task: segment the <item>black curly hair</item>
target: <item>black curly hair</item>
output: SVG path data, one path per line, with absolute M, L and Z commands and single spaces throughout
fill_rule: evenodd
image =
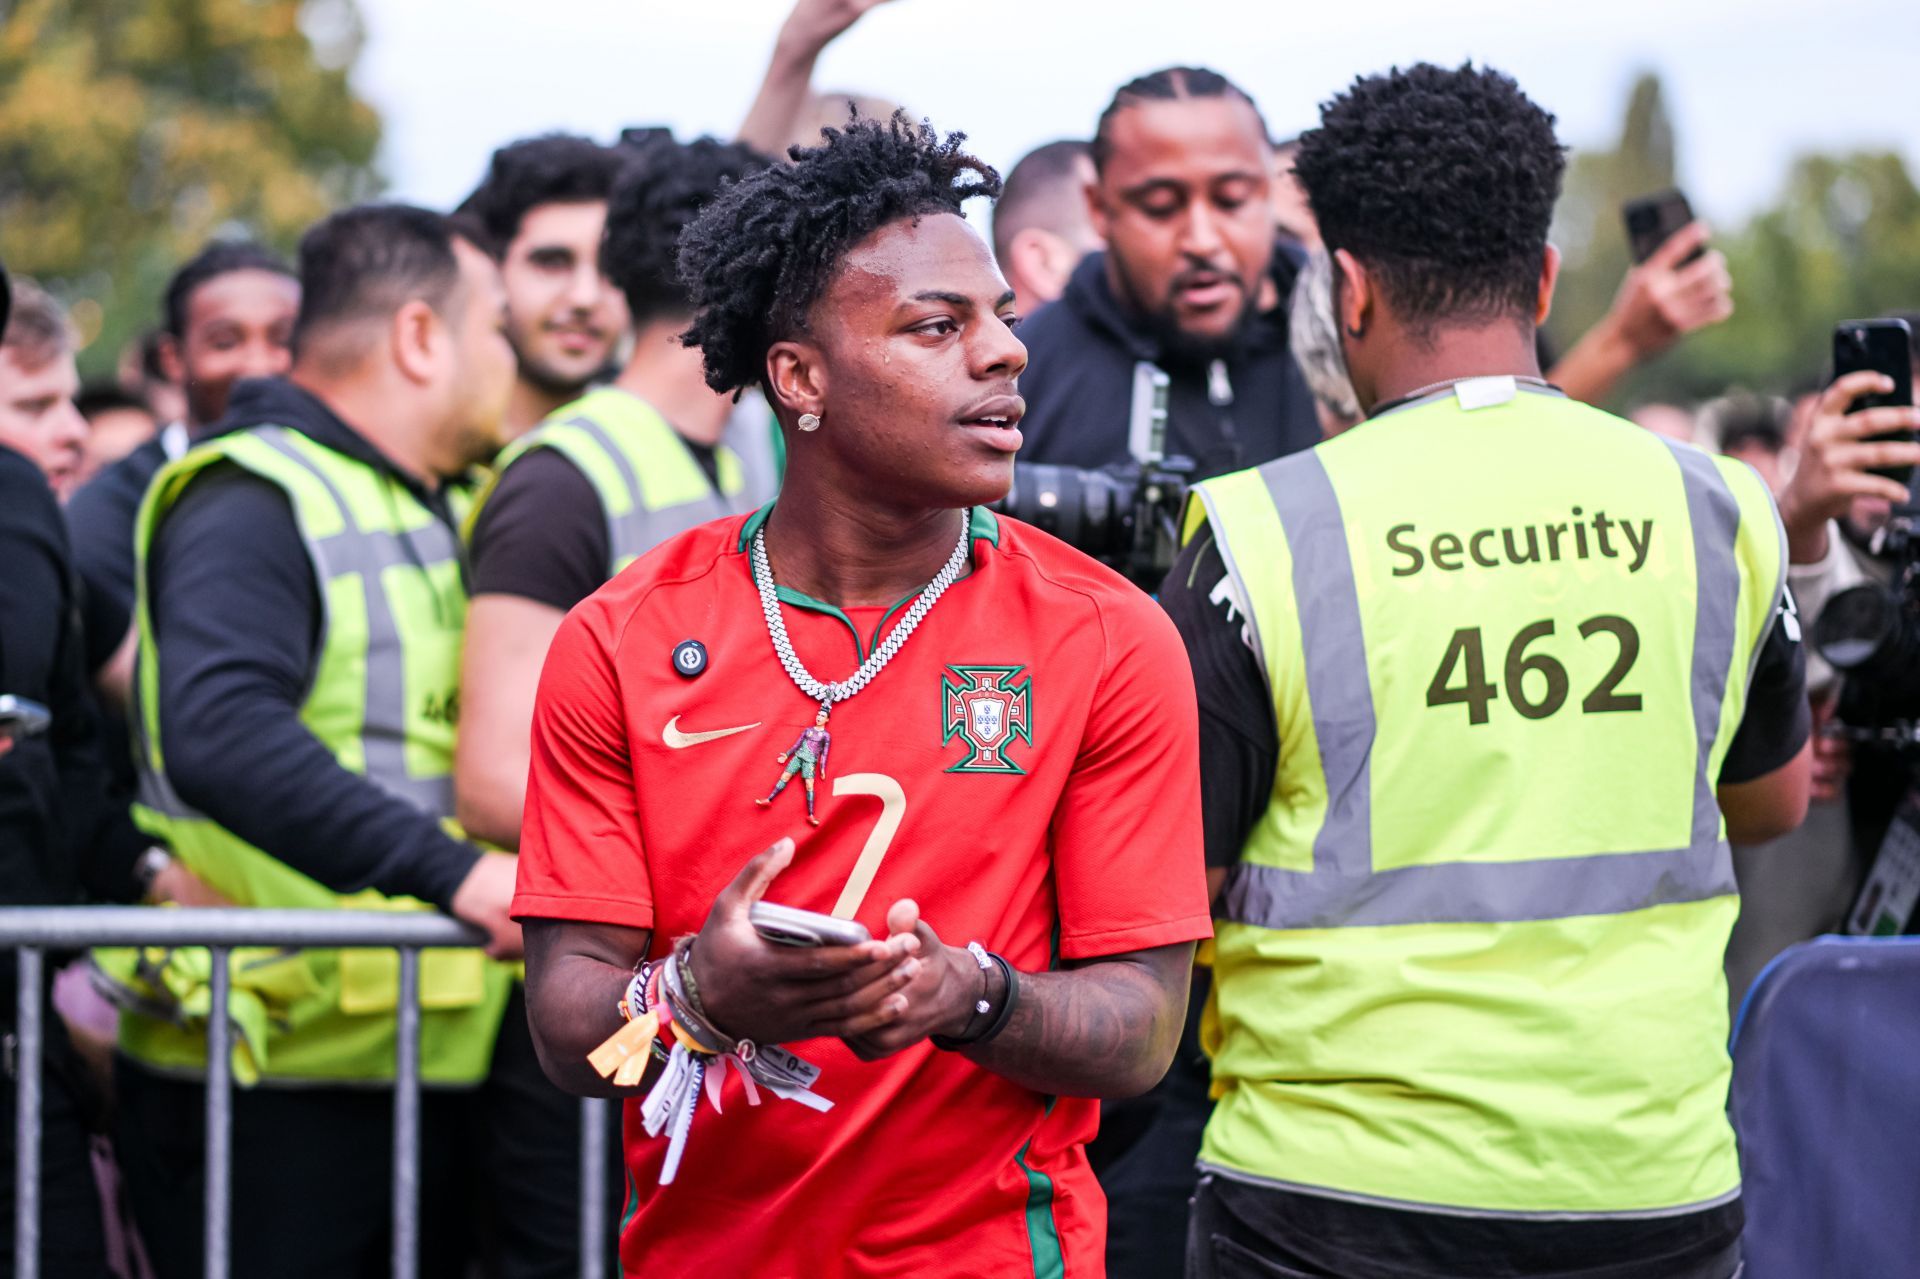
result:
M 600 269 L 626 296 L 633 322 L 640 325 L 665 317 L 684 317 L 693 310 L 687 289 L 679 279 L 676 263 L 680 234 L 724 187 L 768 166 L 773 161 L 745 144 L 702 137 L 685 144 L 654 142 L 635 155 L 622 171 L 610 194 L 605 234 L 600 251 Z
M 1454 71 L 1423 63 L 1356 80 L 1350 89 L 1322 106 L 1322 125 L 1303 134 L 1293 161 L 1329 250 L 1345 249 L 1370 269 L 1398 312 L 1418 335 L 1442 319 L 1485 320 L 1533 312 L 1551 218 L 1565 166 L 1565 151 L 1554 135 L 1554 117 L 1527 98 L 1512 77 L 1467 63 Z
M 960 213 L 966 199 L 999 196 L 1002 182 L 994 168 L 963 150 L 964 133 L 938 134 L 927 121 L 914 125 L 901 110 L 888 119 L 854 118 L 843 128 L 822 130 L 822 145 L 788 151 L 793 163 L 764 169 L 722 190 L 681 236 L 678 269 L 694 308 L 694 321 L 682 341 L 702 349 L 707 383 L 721 393 L 764 383 L 766 351 L 776 342 L 808 330 L 810 311 L 831 283 L 846 253 L 883 226 L 929 214 Z
M 185 341 L 188 305 L 194 292 L 203 285 L 228 274 L 246 271 L 260 271 L 296 279 L 293 270 L 284 260 L 263 246 L 251 242 L 215 240 L 174 272 L 167 285 L 163 300 L 162 313 L 166 332 L 179 341 Z
M 485 178 L 454 212 L 464 226 L 483 232 L 483 245 L 498 258 L 518 234 L 525 215 L 536 206 L 552 203 L 605 200 L 624 161 L 621 149 L 604 146 L 584 136 L 552 133 L 515 141 L 493 152 Z

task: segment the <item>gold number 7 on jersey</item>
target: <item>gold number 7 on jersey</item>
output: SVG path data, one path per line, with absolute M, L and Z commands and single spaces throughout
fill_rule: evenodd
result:
M 835 777 L 832 792 L 836 798 L 850 796 L 871 796 L 881 800 L 881 813 L 867 839 L 838 900 L 831 913 L 835 918 L 851 919 L 856 914 L 903 820 L 907 803 L 904 790 L 898 781 L 887 775 L 875 773 L 861 773 Z

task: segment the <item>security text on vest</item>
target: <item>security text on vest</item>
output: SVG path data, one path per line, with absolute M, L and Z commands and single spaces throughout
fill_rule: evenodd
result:
M 1628 558 L 1628 573 L 1636 573 L 1644 566 L 1652 546 L 1653 519 L 1619 520 L 1599 510 L 1588 518 L 1581 507 L 1572 507 L 1568 521 L 1497 528 L 1480 528 L 1469 533 L 1439 532 L 1428 538 L 1412 523 L 1395 524 L 1384 537 L 1389 550 L 1404 560 L 1391 570 L 1395 578 L 1418 574 L 1430 562 L 1437 570 L 1459 572 L 1471 565 L 1489 569 L 1512 565 L 1559 561 L 1563 559 Z

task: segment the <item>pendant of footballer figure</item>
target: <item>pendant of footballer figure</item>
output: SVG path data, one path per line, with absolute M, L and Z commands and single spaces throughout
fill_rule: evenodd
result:
M 768 807 L 789 784 L 797 772 L 804 782 L 808 820 L 811 825 L 818 826 L 820 821 L 816 814 L 816 781 L 824 777 L 832 737 L 826 728 L 831 706 L 823 702 L 818 710 L 813 726 L 805 729 L 787 750 L 778 755 L 776 762 L 784 766 L 784 770 L 771 791 L 766 796 L 755 801 L 758 806 Z

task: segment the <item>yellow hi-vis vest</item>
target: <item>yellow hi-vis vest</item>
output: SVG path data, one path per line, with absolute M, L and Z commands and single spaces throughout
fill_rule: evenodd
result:
M 322 603 L 321 645 L 300 718 L 342 765 L 453 828 L 452 760 L 466 596 L 456 535 L 391 476 L 285 427 L 265 426 L 208 441 L 159 473 L 148 492 L 136 524 L 139 647 L 134 742 L 141 781 L 136 817 L 210 886 L 241 906 L 425 910 L 426 904 L 373 891 L 340 896 L 225 830 L 181 801 L 167 779 L 147 574 L 154 532 L 191 480 L 212 464 L 232 463 L 275 484 L 287 495 L 306 546 Z M 394 1063 L 399 958 L 389 950 L 235 953 L 235 1019 L 251 1058 L 246 1073 L 281 1082 L 390 1081 Z M 425 950 L 421 961 L 422 1077 L 429 1082 L 466 1085 L 485 1078 L 510 989 L 511 970 L 473 949 Z M 205 1068 L 204 998 L 198 990 L 169 1009 L 166 995 L 180 996 L 184 971 L 204 974 L 205 958 L 102 953 L 101 968 L 134 990 L 122 1003 L 120 1048 L 156 1069 L 188 1073 Z
M 711 482 L 679 435 L 656 409 L 628 391 L 612 386 L 600 388 L 559 409 L 536 428 L 507 447 L 495 462 L 495 479 L 486 486 L 467 521 L 469 538 L 479 511 L 512 461 L 537 448 L 553 448 L 584 473 L 598 496 L 607 522 L 610 548 L 609 579 L 641 555 L 679 533 L 709 521 L 748 511 L 742 467 L 737 455 L 724 446 L 717 448 L 718 484 Z
M 1204 1029 L 1219 1103 L 1206 1131 L 1201 1164 L 1229 1177 L 1392 1207 L 1503 1216 L 1649 1216 L 1703 1209 L 1738 1195 L 1739 1167 L 1725 1107 L 1730 1071 L 1722 958 L 1738 902 L 1715 784 L 1783 589 L 1784 539 L 1770 498 L 1755 473 L 1554 394 L 1517 391 L 1510 379 L 1480 379 L 1372 420 L 1312 451 L 1199 485 L 1187 536 L 1210 524 L 1240 598 L 1273 701 L 1280 751 L 1271 797 L 1217 903 L 1213 990 Z

